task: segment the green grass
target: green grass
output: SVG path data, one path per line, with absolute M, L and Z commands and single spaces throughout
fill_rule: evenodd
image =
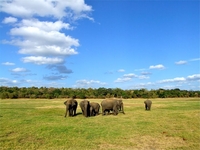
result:
M 86 118 L 82 115 L 79 105 L 77 111 L 78 115 L 74 117 L 70 117 L 64 118 L 65 110 L 64 99 L 48 100 L 44 100 L 32 99 L 28 100 L 24 99 L 8 100 L 0 100 L 0 150 L 26 149 L 49 150 L 60 150 L 64 149 L 73 150 L 87 150 L 122 149 L 159 149 L 169 150 L 186 149 L 196 150 L 200 149 L 200 100 L 197 98 L 177 98 L 172 99 L 152 99 L 153 102 L 151 111 L 145 111 L 143 103 L 144 99 L 132 99 L 124 100 L 125 115 L 121 113 L 116 116 L 111 115 L 105 116 L 100 115 L 95 117 Z M 90 101 L 100 102 L 103 100 L 91 100 Z M 82 100 L 78 100 L 79 103 Z

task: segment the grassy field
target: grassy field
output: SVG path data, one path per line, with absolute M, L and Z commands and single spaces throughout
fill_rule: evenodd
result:
M 152 99 L 152 111 L 145 111 L 143 103 L 144 99 L 132 99 L 124 100 L 125 115 L 121 113 L 116 116 L 111 115 L 103 116 L 102 115 L 86 118 L 82 115 L 79 105 L 77 110 L 78 116 L 72 117 L 64 118 L 65 108 L 64 99 L 48 100 L 23 99 L 9 100 L 0 100 L 0 150 L 23 150 L 27 149 L 48 150 L 106 150 L 104 149 L 111 150 L 143 150 L 167 150 L 171 149 L 180 150 L 200 150 L 200 100 L 197 98 L 180 98 L 178 99 Z M 103 100 L 91 100 L 99 103 Z

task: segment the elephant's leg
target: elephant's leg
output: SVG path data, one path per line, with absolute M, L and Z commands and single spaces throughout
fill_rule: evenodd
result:
M 65 117 L 67 116 L 68 112 L 68 108 L 66 108 Z
M 113 108 L 113 114 L 116 115 L 118 114 L 119 108 L 117 106 Z
M 116 115 L 116 112 L 113 108 L 113 115 Z
M 69 109 L 69 115 L 71 118 L 72 114 L 72 109 Z
M 67 111 L 66 109 L 65 116 L 66 118 L 67 115 Z
M 82 113 L 84 117 L 84 110 L 82 108 Z
M 110 111 L 112 110 L 106 109 L 105 112 L 106 115 L 110 115 Z
M 98 115 L 98 110 L 95 110 L 95 115 Z
M 121 109 L 122 113 L 125 114 L 124 110 L 124 106 L 122 104 Z
M 76 107 L 74 110 L 74 116 L 76 116 Z
M 96 112 L 93 108 L 92 112 L 92 116 L 96 116 Z
M 90 116 L 93 116 L 93 109 L 94 108 L 90 107 Z
M 113 114 L 116 115 L 117 115 L 116 110 L 113 110 Z
M 102 116 L 105 115 L 105 110 L 106 109 L 102 108 Z
M 107 110 L 107 114 L 110 115 L 110 110 Z
M 123 110 L 122 109 L 120 105 L 119 107 L 119 111 Z

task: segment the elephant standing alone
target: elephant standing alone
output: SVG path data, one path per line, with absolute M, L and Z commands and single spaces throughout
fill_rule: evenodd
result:
M 64 102 L 65 106 L 66 104 L 66 109 L 65 118 L 68 114 L 69 111 L 69 117 L 74 116 L 76 115 L 76 111 L 78 104 L 76 100 L 75 99 L 71 99 Z
M 90 115 L 90 102 L 88 100 L 84 100 L 79 103 L 79 104 L 83 114 L 85 117 L 89 117 Z
M 145 110 L 151 110 L 152 101 L 150 100 L 145 100 L 144 102 L 145 106 Z

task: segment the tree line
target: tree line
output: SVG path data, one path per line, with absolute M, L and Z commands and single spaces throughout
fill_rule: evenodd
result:
M 1 86 L 0 89 L 0 98 L 3 99 L 11 99 L 24 98 L 41 99 L 68 98 L 75 97 L 80 99 L 91 98 L 97 99 L 98 98 L 112 98 L 112 97 L 128 99 L 129 98 L 164 98 L 185 97 L 200 97 L 200 91 L 195 91 L 181 90 L 177 88 L 175 89 L 158 89 L 154 90 L 140 89 L 133 89 L 125 90 L 118 88 L 107 88 L 101 87 L 96 89 L 90 88 L 84 89 L 86 88 L 57 88 L 49 87 L 51 88 L 43 87 L 9 87 Z

